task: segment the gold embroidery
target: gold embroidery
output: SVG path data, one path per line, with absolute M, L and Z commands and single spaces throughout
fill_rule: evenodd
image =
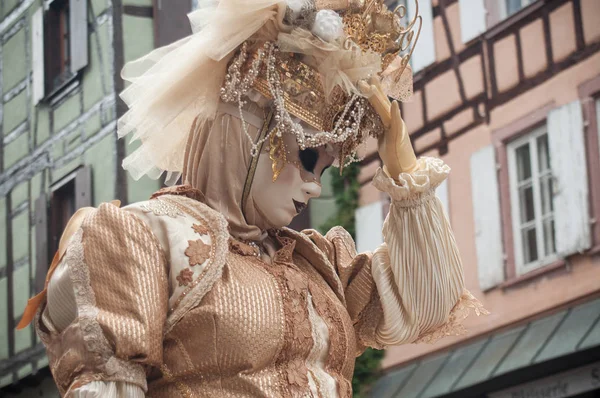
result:
M 174 218 L 178 217 L 183 215 L 183 212 L 176 207 L 166 202 L 159 199 L 155 199 L 145 203 L 140 206 L 143 212 L 148 213 L 152 212 L 157 216 L 168 216 Z
M 201 240 L 192 241 L 188 241 L 189 246 L 185 251 L 185 255 L 189 258 L 189 262 L 190 266 L 200 265 L 210 258 L 211 246 L 206 244 Z
M 202 224 L 193 224 L 192 228 L 194 231 L 195 232 L 201 235 L 207 235 L 209 234 L 209 230 L 207 226 Z
M 193 281 L 193 272 L 188 268 L 184 268 L 186 269 L 181 270 L 179 274 L 176 279 L 178 282 L 180 287 L 181 286 L 186 286 Z

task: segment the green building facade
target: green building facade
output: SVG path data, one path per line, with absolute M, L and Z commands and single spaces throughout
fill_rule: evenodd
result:
M 58 396 L 50 375 L 44 348 L 31 325 L 21 330 L 15 330 L 28 300 L 43 288 L 47 268 L 57 247 L 61 232 L 72 213 L 80 206 L 93 206 L 116 199 L 125 204 L 147 199 L 162 183 L 148 179 L 133 181 L 120 167 L 122 160 L 132 148 L 116 136 L 117 118 L 127 110 L 117 96 L 125 86 L 119 75 L 123 64 L 144 55 L 155 47 L 167 44 L 190 33 L 185 14 L 194 6 L 195 0 L 0 0 L 0 156 L 0 396 Z M 302 227 L 321 224 L 333 210 L 334 204 L 328 184 L 324 183 L 325 198 L 312 204 L 310 213 L 299 222 Z
M 145 199 L 161 185 L 158 181 L 146 180 L 134 182 L 119 168 L 127 149 L 123 142 L 116 140 L 116 120 L 123 111 L 116 94 L 124 87 L 118 74 L 124 62 L 140 56 L 154 48 L 156 28 L 152 0 L 1 0 L 0 5 L 0 130 L 2 138 L 0 158 L 0 395 L 30 396 L 42 392 L 44 397 L 57 395 L 48 374 L 46 353 L 31 325 L 22 330 L 15 331 L 28 299 L 43 287 L 46 270 L 65 222 L 76 207 L 118 199 L 126 203 Z

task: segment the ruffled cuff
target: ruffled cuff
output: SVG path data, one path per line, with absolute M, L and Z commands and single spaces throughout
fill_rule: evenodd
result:
M 489 311 L 485 309 L 480 301 L 471 294 L 468 290 L 464 289 L 462 294 L 456 305 L 454 306 L 449 315 L 448 321 L 442 325 L 431 331 L 427 332 L 419 337 L 414 343 L 422 343 L 433 344 L 442 338 L 449 336 L 457 336 L 467 334 L 467 331 L 462 323 L 470 314 L 472 310 L 477 316 L 484 315 L 489 315 Z
M 412 202 L 420 199 L 430 193 L 446 179 L 450 171 L 450 167 L 444 163 L 441 159 L 430 157 L 422 157 L 417 162 L 417 169 L 411 173 L 401 173 L 396 180 L 390 177 L 379 167 L 373 179 L 373 185 L 378 189 L 389 194 L 394 201 L 405 201 Z
M 134 384 L 119 381 L 115 382 L 93 381 L 79 388 L 75 389 L 68 394 L 68 398 L 144 398 L 146 393 L 138 386 Z

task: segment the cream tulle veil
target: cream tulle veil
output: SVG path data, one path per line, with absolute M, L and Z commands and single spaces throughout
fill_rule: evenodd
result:
M 118 138 L 130 135 L 132 141 L 141 140 L 141 145 L 123 161 L 123 166 L 136 180 L 146 175 L 156 179 L 166 172 L 168 182 L 175 182 L 181 174 L 187 137 L 195 117 L 201 122 L 211 121 L 215 114 L 219 101 L 219 91 L 222 86 L 228 63 L 237 47 L 260 30 L 266 40 L 273 40 L 285 28 L 281 23 L 286 7 L 284 2 L 271 0 L 200 0 L 197 9 L 188 15 L 192 28 L 193 34 L 172 44 L 155 50 L 140 59 L 127 63 L 122 71 L 122 78 L 130 84 L 120 95 L 130 109 L 118 120 Z M 272 25 L 273 29 L 268 29 L 268 24 Z

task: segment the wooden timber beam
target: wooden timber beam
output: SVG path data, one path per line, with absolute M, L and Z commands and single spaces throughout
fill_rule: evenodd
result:
M 415 141 L 431 132 L 441 129 L 440 140 L 418 150 L 419 154 L 435 149 L 446 151 L 448 142 L 480 124 L 489 122 L 490 112 L 497 107 L 543 83 L 557 74 L 600 51 L 600 42 L 588 44 L 584 43 L 580 0 L 546 0 L 536 2 L 491 28 L 459 53 L 453 53 L 453 45 L 449 39 L 451 56 L 447 59 L 437 63 L 415 75 L 414 82 L 414 92 L 421 92 L 421 103 L 424 125 L 411 133 L 411 141 Z M 480 56 L 483 79 L 483 92 L 469 100 L 465 100 L 461 92 L 461 103 L 436 118 L 430 120 L 431 113 L 427 106 L 427 102 L 425 86 L 436 78 L 452 69 L 457 73 L 461 64 L 474 56 Z M 569 57 L 559 62 L 554 60 L 550 30 L 550 12 L 570 2 L 573 6 L 573 17 L 575 21 L 575 33 L 577 48 Z M 520 32 L 521 28 L 537 20 L 542 21 L 545 50 L 548 62 L 547 68 L 533 77 L 526 78 Z M 494 48 L 495 43 L 511 35 L 515 36 L 517 65 L 519 78 L 519 85 L 500 93 L 497 81 Z M 443 123 L 470 107 L 473 111 L 473 122 L 448 136 Z M 453 0 L 440 0 L 439 6 L 433 7 L 441 18 L 448 36 L 447 18 L 445 16 L 445 9 Z M 361 164 L 367 164 L 377 158 L 376 152 L 365 158 Z M 461 77 L 457 74 L 460 89 Z M 483 104 L 484 112 L 480 108 Z
M 444 28 L 447 41 L 448 47 L 450 51 L 450 57 L 452 64 L 452 68 L 456 76 L 458 82 L 459 92 L 461 99 L 464 103 L 466 101 L 466 97 L 463 79 L 461 78 L 460 69 L 459 71 L 460 61 L 455 50 L 452 35 L 450 28 L 448 19 L 446 13 L 446 0 L 439 0 L 440 15 Z

